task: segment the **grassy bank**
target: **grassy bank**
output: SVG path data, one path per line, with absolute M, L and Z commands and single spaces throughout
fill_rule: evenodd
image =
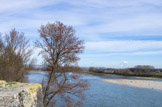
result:
M 103 75 L 107 74 L 116 75 L 128 76 L 137 77 L 145 77 L 158 78 L 162 78 L 162 74 L 161 70 L 157 69 L 137 69 L 133 68 L 123 69 L 112 69 L 96 68 L 91 68 L 87 69 L 81 69 L 83 70 L 79 73 L 85 74 L 98 75 Z
M 86 69 L 86 73 L 91 74 L 97 74 L 95 73 L 100 74 L 112 74 L 125 76 L 129 76 L 144 77 L 151 77 L 162 78 L 162 69 L 155 69 L 154 67 L 150 66 L 137 66 L 133 68 L 122 69 L 118 69 L 104 68 L 100 68 L 90 67 L 87 71 Z

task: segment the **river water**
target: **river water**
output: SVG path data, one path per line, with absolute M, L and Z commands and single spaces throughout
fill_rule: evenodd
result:
M 84 107 L 162 107 L 162 91 L 160 90 L 149 89 L 132 87 L 130 86 L 114 84 L 102 81 L 102 79 L 140 79 L 144 80 L 141 78 L 137 78 L 121 76 L 109 75 L 86 75 L 80 74 L 82 77 L 88 80 L 90 84 L 89 88 L 90 89 L 85 92 L 86 97 L 83 103 L 84 105 Z M 34 71 L 29 73 L 28 78 L 30 83 L 41 83 L 41 82 L 47 73 L 43 72 L 34 72 Z M 162 81 L 162 80 L 156 79 L 152 79 L 155 81 Z

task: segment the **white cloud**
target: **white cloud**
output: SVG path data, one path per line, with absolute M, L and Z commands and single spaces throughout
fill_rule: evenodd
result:
M 148 51 L 146 52 L 136 52 L 130 54 L 132 55 L 153 55 L 162 54 L 162 51 Z
M 134 6 L 140 6 L 144 4 L 151 4 L 159 6 L 162 5 L 162 1 L 160 0 L 136 0 L 132 1 L 128 0 L 80 0 L 82 1 L 76 0 L 78 1 L 74 0 L 68 0 L 70 1 L 65 1 L 67 2 L 74 5 L 78 5 L 92 7 L 98 8 L 113 7 L 124 7 L 128 6 L 126 7 L 131 6 L 131 7 Z
M 15 27 L 19 29 L 27 30 L 31 30 L 35 29 L 35 32 L 39 28 L 41 24 L 45 24 L 49 22 L 55 22 L 57 19 L 69 25 L 73 25 L 76 29 L 78 36 L 82 37 L 88 40 L 94 39 L 93 40 L 103 39 L 101 33 L 111 33 L 111 32 L 119 34 L 124 32 L 126 35 L 131 34 L 131 35 L 135 34 L 139 35 L 141 34 L 150 35 L 148 34 L 155 35 L 161 35 L 162 31 L 160 30 L 162 26 L 162 20 L 161 22 L 162 15 L 159 11 L 154 5 L 161 5 L 162 1 L 158 0 L 154 1 L 155 0 L 138 0 L 134 1 L 126 0 L 114 0 L 116 1 L 108 0 L 70 0 L 45 0 L 47 1 L 41 0 L 6 0 L 1 2 L 0 7 L 0 18 L 1 18 L 0 22 L 0 26 L 1 32 L 8 32 L 11 28 Z M 47 6 L 51 6 L 50 9 L 46 9 Z M 63 5 L 63 8 L 58 6 Z
M 89 58 L 101 58 L 106 57 L 110 56 L 108 57 L 115 56 L 113 57 L 122 55 L 125 56 L 138 56 L 153 55 L 162 55 L 162 51 L 142 51 L 140 52 L 122 52 L 118 53 L 120 52 L 108 53 L 110 52 L 104 53 L 95 54 L 97 53 L 93 54 L 91 54 L 85 53 L 81 55 L 82 57 Z
M 11 0 L 3 0 L 3 1 L 1 0 L 0 7 L 0 12 L 15 12 L 13 11 L 17 12 L 28 9 L 34 9 L 39 8 L 44 6 L 48 6 L 54 4 L 56 4 L 62 1 L 63 0 L 13 0 L 15 1 Z
M 108 41 L 92 42 L 87 42 L 86 45 L 86 51 L 101 52 L 119 52 L 130 51 L 149 50 L 162 49 L 162 41 L 135 41 L 131 40 L 133 41 Z
M 49 22 L 53 23 L 57 20 L 61 21 L 65 24 L 74 26 L 77 36 L 78 36 L 86 41 L 86 50 L 83 56 L 86 56 L 85 66 L 89 60 L 91 62 L 99 66 L 101 65 L 107 64 L 107 59 L 104 63 L 103 61 L 107 56 L 111 56 L 130 55 L 134 56 L 137 55 L 156 55 L 162 54 L 162 41 L 152 41 L 154 40 L 146 41 L 137 41 L 133 40 L 131 41 L 125 40 L 124 36 L 151 36 L 162 36 L 162 30 L 161 32 L 162 24 L 162 15 L 161 11 L 162 7 L 162 0 L 100 0 L 0 0 L 0 32 L 4 34 L 4 33 L 8 32 L 11 28 L 15 28 L 21 32 L 21 31 L 25 32 L 26 36 L 33 38 L 32 36 L 38 37 L 37 28 L 38 30 L 41 24 L 45 24 Z M 109 36 L 113 36 L 113 34 L 124 37 L 121 40 L 115 37 L 114 41 L 105 41 L 109 40 Z M 33 56 L 41 60 L 40 56 L 38 57 L 37 54 L 40 50 L 35 48 L 35 52 Z M 100 57 L 104 58 L 99 62 L 95 62 L 96 58 L 100 59 Z M 118 59 L 118 63 L 128 59 L 121 59 L 122 60 Z M 117 64 L 113 60 L 108 64 L 112 63 Z M 88 58 L 92 57 L 92 61 Z M 95 42 L 89 42 L 93 40 Z

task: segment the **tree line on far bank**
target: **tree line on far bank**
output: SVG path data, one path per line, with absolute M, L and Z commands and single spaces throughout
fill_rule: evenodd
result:
M 100 68 L 90 67 L 88 71 L 88 72 L 97 73 L 113 74 L 128 76 L 135 76 L 150 77 L 158 77 L 162 78 L 162 69 L 156 69 L 152 66 L 148 65 L 138 65 L 133 68 L 116 69 L 110 68 Z

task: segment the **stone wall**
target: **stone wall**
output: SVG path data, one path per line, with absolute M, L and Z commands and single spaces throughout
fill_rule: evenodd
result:
M 43 107 L 43 103 L 42 98 L 43 100 L 42 88 L 41 84 L 33 84 L 25 83 L 11 82 L 7 83 L 4 81 L 0 81 L 0 107 Z

